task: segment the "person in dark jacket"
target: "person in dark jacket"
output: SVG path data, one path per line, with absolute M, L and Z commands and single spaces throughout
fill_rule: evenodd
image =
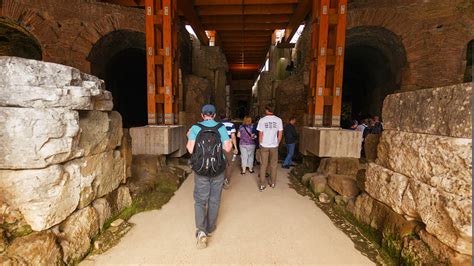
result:
M 282 165 L 282 167 L 288 169 L 292 166 L 293 166 L 292 161 L 296 145 L 296 142 L 298 138 L 298 134 L 297 134 L 295 126 L 296 122 L 296 118 L 295 117 L 291 117 L 288 124 L 284 127 L 284 137 L 285 143 L 287 147 L 288 153 Z

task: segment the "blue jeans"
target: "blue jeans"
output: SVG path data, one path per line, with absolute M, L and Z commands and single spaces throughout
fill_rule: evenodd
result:
M 221 174 L 215 177 L 211 177 L 201 176 L 195 173 L 194 199 L 195 201 L 195 220 L 197 231 L 202 231 L 208 234 L 215 230 L 217 217 L 220 204 L 222 190 L 224 182 L 224 173 Z
M 283 166 L 290 166 L 292 163 L 292 157 L 293 157 L 296 145 L 296 143 L 291 143 L 293 144 L 286 144 L 288 152 L 288 153 L 284 161 Z

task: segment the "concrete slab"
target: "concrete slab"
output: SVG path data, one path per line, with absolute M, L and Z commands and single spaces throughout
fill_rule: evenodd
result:
M 185 147 L 185 127 L 181 125 L 172 125 L 170 126 L 158 125 L 156 126 L 150 126 L 130 128 L 130 133 L 132 140 L 132 155 L 169 155 L 176 152 L 186 152 L 181 150 Z
M 303 127 L 301 135 L 300 147 L 300 152 L 306 155 L 309 153 L 321 157 L 337 157 L 360 158 L 361 145 L 362 137 L 362 133 L 357 131 L 341 129 L 342 128 L 331 128 L 309 127 Z

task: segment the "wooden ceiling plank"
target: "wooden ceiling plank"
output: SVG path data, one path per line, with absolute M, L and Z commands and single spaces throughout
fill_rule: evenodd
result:
M 238 15 L 231 15 L 223 17 L 221 16 L 201 16 L 201 22 L 204 24 L 230 23 L 284 23 L 288 23 L 289 19 L 290 19 L 290 15 L 284 14 L 278 15 L 248 15 L 244 16 Z
M 195 0 L 195 6 L 214 5 L 240 5 L 242 2 L 242 0 Z M 297 4 L 299 0 L 244 0 L 244 4 L 247 5 L 256 5 L 265 4 L 269 5 L 276 4 Z
M 212 6 L 203 6 L 197 7 L 200 16 L 231 15 L 265 15 L 288 14 L 292 14 L 294 10 L 293 9 L 293 5 L 286 5 L 282 4 L 278 5 L 269 5 L 252 5 L 248 6 L 236 5 Z
M 310 0 L 302 0 L 298 5 L 295 10 L 285 30 L 285 34 L 284 39 L 282 42 L 287 43 L 289 43 L 301 24 L 304 20 L 311 10 L 312 6 L 312 1 Z
M 207 46 L 209 45 L 209 40 L 202 25 L 192 4 L 192 0 L 177 0 L 178 2 L 178 7 L 182 13 L 185 18 L 191 26 L 193 29 L 202 45 Z
M 286 23 L 270 23 L 248 24 L 238 24 L 234 23 L 230 24 L 224 24 L 220 23 L 218 24 L 207 24 L 203 26 L 206 30 L 225 30 L 229 31 L 233 30 L 235 31 L 250 30 L 269 30 L 284 29 L 286 25 Z

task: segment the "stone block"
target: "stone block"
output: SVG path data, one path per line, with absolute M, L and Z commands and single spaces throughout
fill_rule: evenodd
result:
M 86 255 L 89 250 L 91 243 L 91 239 L 97 235 L 99 231 L 99 218 L 94 208 L 90 207 L 86 207 L 75 212 L 56 228 L 55 229 L 63 254 L 63 261 L 67 264 L 81 260 Z
M 80 134 L 79 121 L 79 117 L 77 112 L 63 109 L 40 109 L 26 108 L 0 107 L 0 154 L 0 169 L 20 169 L 43 168 L 53 164 L 61 163 L 80 156 L 84 153 L 78 146 Z
M 319 165 L 317 172 L 324 175 L 333 174 L 356 176 L 359 169 L 359 159 L 353 158 L 322 158 Z
M 54 234 L 48 231 L 30 234 L 32 235 L 16 238 L 7 249 L 6 255 L 14 265 L 60 265 L 62 261 L 61 260 L 62 255 L 59 247 L 56 242 L 56 238 Z
M 120 114 L 115 111 L 111 112 L 93 111 L 81 111 L 79 114 L 79 123 L 81 130 L 81 134 L 79 142 L 79 147 L 84 150 L 84 156 L 87 156 L 102 153 L 114 149 L 121 144 L 122 138 L 122 119 Z
M 388 129 L 426 134 L 438 135 L 462 138 L 472 138 L 472 115 L 471 111 L 472 103 L 472 83 L 465 83 L 438 88 L 426 89 L 400 93 L 389 95 L 385 98 L 382 112 L 385 129 Z
M 329 174 L 328 177 L 327 181 L 329 186 L 335 191 L 341 195 L 349 198 L 354 197 L 358 195 L 360 191 L 357 185 L 356 181 L 353 177 L 349 176 L 333 174 Z
M 300 145 L 299 147 L 300 151 L 307 152 L 320 157 L 337 157 L 360 158 L 361 144 L 361 138 L 362 140 L 361 132 L 336 128 L 327 128 L 303 127 L 301 137 Z
M 434 236 L 430 234 L 424 230 L 419 230 L 418 234 L 420 238 L 424 243 L 430 247 L 430 249 L 433 253 L 440 261 L 450 265 L 472 265 L 472 256 L 464 255 L 466 254 L 461 254 L 457 252 L 441 242 Z
M 112 210 L 106 198 L 100 198 L 95 200 L 92 204 L 92 206 L 95 210 L 97 212 L 99 224 L 99 229 L 100 227 L 101 231 L 104 224 L 112 215 Z
M 186 146 L 187 142 L 186 128 L 183 126 L 181 126 L 177 131 L 178 135 L 176 136 L 179 147 L 180 148 L 176 151 L 170 154 L 169 157 L 174 157 L 174 158 L 178 157 L 182 157 L 184 155 L 188 153 Z
M 131 177 L 132 175 L 132 162 L 133 158 L 132 151 L 131 137 L 129 133 L 129 129 L 124 128 L 123 131 L 123 135 L 120 146 L 119 150 L 121 155 L 124 160 L 125 164 L 125 174 L 126 178 Z
M 132 176 L 129 180 L 129 187 L 133 197 L 143 192 L 151 190 L 155 185 L 158 180 L 158 172 L 160 168 L 159 156 L 147 155 L 133 155 L 132 172 Z
M 368 134 L 365 139 L 364 144 L 364 149 L 365 157 L 368 162 L 374 162 L 377 158 L 377 149 L 379 142 L 381 134 Z
M 317 173 L 308 173 L 304 174 L 301 178 L 301 181 L 305 186 L 308 185 L 313 176 L 317 175 Z
M 315 175 L 311 177 L 310 181 L 310 185 L 314 193 L 321 193 L 325 191 L 326 190 L 327 180 L 327 176 L 321 175 Z
M 374 164 L 370 163 L 367 170 L 366 191 L 374 198 L 386 204 L 396 212 L 421 221 L 426 224 L 426 230 L 437 237 L 440 241 L 457 251 L 463 254 L 471 255 L 472 239 L 472 199 L 457 195 L 448 193 L 438 188 L 432 187 L 419 181 Z
M 114 150 L 86 157 L 85 157 L 71 161 L 65 164 L 66 171 L 74 178 L 80 180 L 80 195 L 79 208 L 82 208 L 88 205 L 95 199 L 104 196 L 118 187 L 125 179 L 124 160 L 121 156 L 119 150 Z
M 107 201 L 108 201 L 111 208 L 112 214 L 115 215 L 119 213 L 124 209 L 132 204 L 132 200 L 129 189 L 127 186 L 122 185 L 118 188 L 107 195 Z
M 132 138 L 132 155 L 169 155 L 179 150 L 182 146 L 182 135 L 180 132 L 185 127 L 177 125 L 179 126 L 149 126 L 133 128 L 130 128 L 130 134 Z
M 47 229 L 59 223 L 75 210 L 78 205 L 80 194 L 80 179 L 73 175 L 68 174 L 60 165 L 54 165 L 43 169 L 25 170 L 0 170 L 0 190 L 11 207 L 19 209 L 24 218 L 34 231 L 41 231 Z
M 423 134 L 400 132 L 401 131 L 385 130 L 382 135 L 378 149 L 378 158 L 377 163 L 387 168 L 430 185 L 448 192 L 466 197 L 472 197 L 472 139 L 456 138 Z

